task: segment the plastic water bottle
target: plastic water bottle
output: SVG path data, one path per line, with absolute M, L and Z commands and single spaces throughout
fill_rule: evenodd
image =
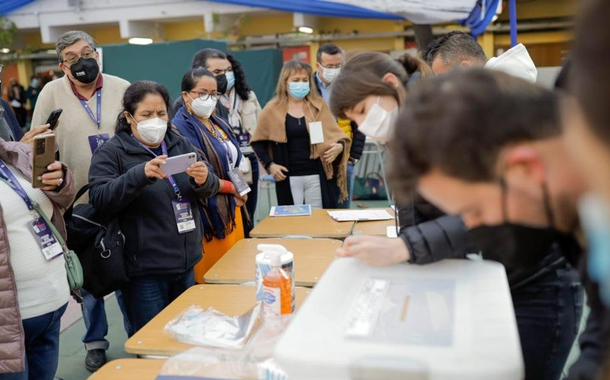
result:
M 270 258 L 270 262 L 272 269 L 263 277 L 263 313 L 266 318 L 278 317 L 282 315 L 287 315 L 292 313 L 292 280 L 288 273 L 282 269 L 281 260 L 281 252 L 268 252 L 267 254 Z

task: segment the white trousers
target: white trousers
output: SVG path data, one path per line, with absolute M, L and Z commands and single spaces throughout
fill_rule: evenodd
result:
M 314 208 L 323 208 L 320 180 L 319 175 L 309 175 L 307 176 L 293 176 L 289 177 L 291 191 L 293 199 L 295 205 L 310 204 Z

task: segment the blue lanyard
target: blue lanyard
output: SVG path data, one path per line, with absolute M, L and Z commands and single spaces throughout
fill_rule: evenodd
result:
M 171 185 L 178 200 L 181 200 L 182 198 L 179 186 L 173 177 L 174 176 L 169 176 L 168 179 Z M 157 155 L 150 149 L 143 144 L 132 135 L 132 136 L 143 148 L 154 156 L 157 157 Z M 167 146 L 165 142 L 166 141 L 162 141 L 161 146 L 162 150 L 162 154 L 168 156 Z
M 33 203 L 22 186 L 18 181 L 14 174 L 10 170 L 3 160 L 0 159 L 0 178 L 1 178 L 8 182 L 9 186 L 23 199 L 27 206 L 30 211 L 34 211 L 35 207 Z
M 98 127 L 98 132 L 101 128 L 101 89 L 97 89 L 96 91 L 97 107 L 97 119 L 96 117 L 93 113 L 91 109 L 88 105 L 86 101 L 82 99 L 79 99 L 79 100 L 84 108 L 87 112 L 92 120 L 96 123 Z

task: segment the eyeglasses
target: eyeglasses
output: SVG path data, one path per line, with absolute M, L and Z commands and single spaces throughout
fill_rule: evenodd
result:
M 189 92 L 197 95 L 199 99 L 205 101 L 211 98 L 213 101 L 217 101 L 221 95 L 221 94 L 217 92 L 209 94 L 204 92 L 198 93 L 194 91 L 189 91 Z
M 66 63 L 69 65 L 72 65 L 76 63 L 81 57 L 86 59 L 93 58 L 95 55 L 95 50 L 87 50 L 80 56 L 79 56 L 72 54 L 68 55 L 66 59 L 61 62 Z

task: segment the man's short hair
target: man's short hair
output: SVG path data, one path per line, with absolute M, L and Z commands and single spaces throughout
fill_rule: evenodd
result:
M 440 37 L 432 42 L 429 46 L 424 55 L 428 65 L 432 66 L 435 59 L 440 56 L 444 64 L 452 66 L 457 66 L 463 59 L 473 59 L 481 62 L 486 63 L 488 59 L 483 49 L 471 35 L 461 31 L 453 31 Z
M 222 51 L 215 49 L 210 48 L 206 48 L 198 51 L 194 56 L 192 62 L 192 69 L 196 68 L 201 67 L 207 68 L 207 60 L 211 58 L 227 59 L 226 54 Z
M 513 144 L 556 137 L 561 134 L 557 95 L 549 90 L 501 72 L 477 68 L 466 70 L 454 70 L 435 78 L 421 82 L 416 85 L 397 120 L 391 147 L 393 156 L 391 174 L 395 187 L 395 194 L 405 196 L 416 189 L 419 179 L 433 170 L 438 170 L 447 175 L 468 182 L 492 182 L 497 180 L 497 167 L 499 155 L 503 149 Z
M 83 40 L 88 44 L 95 50 L 96 46 L 94 39 L 90 35 L 83 31 L 76 30 L 74 31 L 69 31 L 62 34 L 58 39 L 56 45 L 56 51 L 58 56 L 59 62 L 63 62 L 62 54 L 63 50 L 81 40 Z
M 318 49 L 316 57 L 318 63 L 321 63 L 321 58 L 323 53 L 330 55 L 341 54 L 344 52 L 336 45 L 329 43 L 323 45 Z

